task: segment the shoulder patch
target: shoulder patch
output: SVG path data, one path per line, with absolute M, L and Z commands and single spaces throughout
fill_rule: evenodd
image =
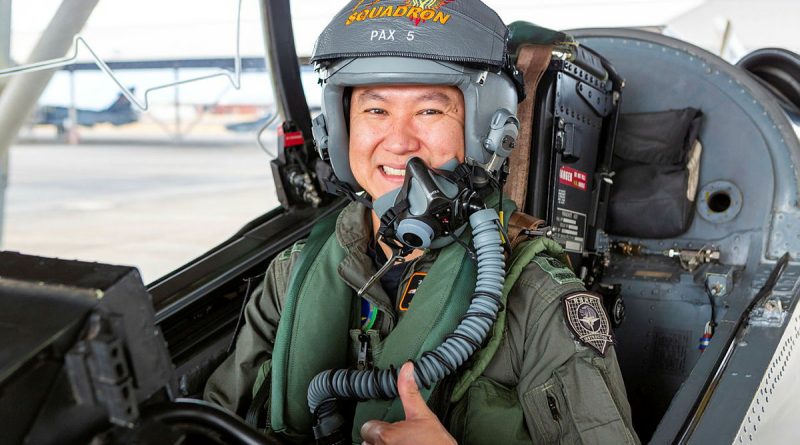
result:
M 583 283 L 568 267 L 558 260 L 549 256 L 538 255 L 533 258 L 532 262 L 536 264 L 556 282 L 561 285 L 569 283 Z
M 579 342 L 595 350 L 599 355 L 604 357 L 609 347 L 613 342 L 608 317 L 602 305 L 601 299 L 598 295 L 587 292 L 575 292 L 562 297 L 562 304 L 567 326 Z

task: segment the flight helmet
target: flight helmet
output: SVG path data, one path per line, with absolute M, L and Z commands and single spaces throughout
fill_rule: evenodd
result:
M 509 30 L 494 11 L 478 0 L 353 0 L 348 3 L 323 30 L 315 44 L 311 60 L 316 65 L 322 90 L 322 113 L 313 120 L 313 134 L 316 146 L 322 159 L 329 160 L 337 180 L 348 185 L 355 191 L 360 191 L 349 165 L 347 93 L 355 86 L 396 84 L 449 85 L 458 87 L 463 94 L 465 106 L 465 160 L 494 174 L 513 148 L 519 125 L 516 115 L 517 103 L 524 98 L 521 73 L 510 62 L 507 47 Z

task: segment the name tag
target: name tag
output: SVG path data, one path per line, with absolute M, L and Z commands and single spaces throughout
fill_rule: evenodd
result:
M 399 311 L 407 311 L 414 296 L 416 292 L 422 281 L 427 274 L 426 272 L 414 272 L 408 281 L 402 295 L 399 300 L 398 307 Z

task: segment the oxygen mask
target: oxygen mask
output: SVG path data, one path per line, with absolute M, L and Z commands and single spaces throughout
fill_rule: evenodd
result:
M 384 242 L 401 249 L 417 249 L 440 248 L 454 241 L 466 228 L 471 214 L 484 207 L 471 179 L 469 166 L 461 165 L 454 159 L 437 169 L 429 168 L 419 157 L 411 157 L 406 164 L 404 184 L 400 187 L 374 200 L 373 208 L 380 219 L 378 234 Z

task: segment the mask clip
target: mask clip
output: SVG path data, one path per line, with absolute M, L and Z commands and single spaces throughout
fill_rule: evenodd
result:
M 392 250 L 392 255 L 382 267 L 373 275 L 370 278 L 357 292 L 359 298 L 377 281 L 384 275 L 385 275 L 392 266 L 406 262 L 405 261 L 405 256 L 409 255 L 412 249 L 404 246 L 392 246 L 392 243 L 386 242 Z M 381 248 L 378 244 L 377 249 Z

